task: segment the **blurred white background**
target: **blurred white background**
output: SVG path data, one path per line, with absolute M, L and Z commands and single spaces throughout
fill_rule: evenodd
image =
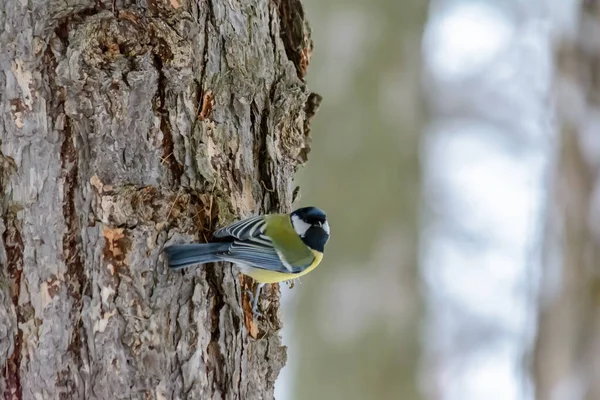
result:
M 313 147 L 307 167 L 297 175 L 303 193 L 299 204 L 320 206 L 328 212 L 333 234 L 322 266 L 291 290 L 283 285 L 284 342 L 289 346 L 289 361 L 277 384 L 276 399 L 382 399 L 505 400 L 534 398 L 533 352 L 536 342 L 541 281 L 552 277 L 545 248 L 548 211 L 552 206 L 552 191 L 559 151 L 559 129 L 555 114 L 555 51 L 558 38 L 576 35 L 581 3 L 573 0 L 462 0 L 412 1 L 305 0 L 315 45 L 308 86 L 325 97 L 312 129 Z M 568 392 L 558 399 L 578 399 Z

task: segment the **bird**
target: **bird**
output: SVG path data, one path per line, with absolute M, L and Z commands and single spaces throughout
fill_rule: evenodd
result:
M 258 300 L 262 287 L 266 284 L 282 282 L 298 278 L 314 270 L 322 262 L 325 246 L 330 238 L 330 228 L 325 212 L 318 208 L 310 206 L 299 208 L 288 214 L 282 213 L 253 216 L 230 224 L 215 231 L 212 236 L 218 240 L 207 243 L 176 244 L 163 248 L 168 258 L 168 265 L 171 270 L 178 270 L 192 265 L 219 262 L 230 262 L 237 265 L 241 273 L 254 279 L 258 284 L 255 293 L 251 296 L 253 316 L 258 316 Z

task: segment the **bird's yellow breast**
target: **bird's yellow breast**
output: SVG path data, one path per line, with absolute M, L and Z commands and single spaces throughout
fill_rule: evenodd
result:
M 275 283 L 282 282 L 300 277 L 307 274 L 316 268 L 320 263 L 323 257 L 323 253 L 313 250 L 311 250 L 314 256 L 313 262 L 307 267 L 299 273 L 284 273 L 258 268 L 249 268 L 243 271 L 244 274 L 251 277 L 260 283 Z

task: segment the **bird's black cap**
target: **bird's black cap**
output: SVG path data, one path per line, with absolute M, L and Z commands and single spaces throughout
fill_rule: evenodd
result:
M 315 207 L 310 206 L 308 207 L 299 208 L 291 213 L 293 215 L 297 215 L 301 219 L 306 222 L 312 224 L 320 222 L 323 223 L 327 221 L 326 215 L 324 211 L 320 209 Z

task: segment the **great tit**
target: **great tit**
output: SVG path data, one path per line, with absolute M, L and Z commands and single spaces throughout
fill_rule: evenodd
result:
M 262 286 L 267 283 L 277 283 L 301 277 L 316 268 L 322 260 L 325 246 L 330 236 L 330 228 L 324 211 L 314 207 L 304 207 L 296 210 L 289 214 L 271 214 L 252 217 L 233 223 L 214 232 L 213 236 L 220 240 L 212 243 L 172 245 L 164 249 L 169 259 L 169 267 L 174 271 L 191 265 L 225 261 L 237 264 L 241 272 L 259 282 L 253 298 L 253 314 L 257 314 L 258 300 Z

